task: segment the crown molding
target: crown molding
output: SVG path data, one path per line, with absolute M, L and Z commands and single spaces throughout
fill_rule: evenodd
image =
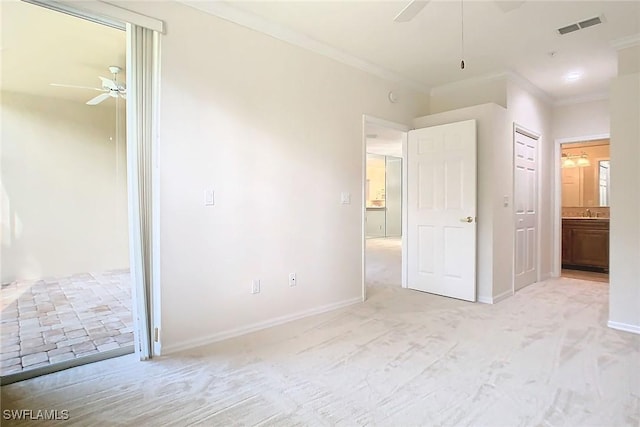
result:
M 614 40 L 610 43 L 612 47 L 617 50 L 621 50 L 627 48 L 636 46 L 640 46 L 640 33 L 624 37 Z
M 537 97 L 544 102 L 550 105 L 555 105 L 556 99 L 524 77 L 516 72 L 508 69 L 505 73 L 509 81 L 525 89 Z
M 470 88 L 479 84 L 488 83 L 493 81 L 502 80 L 513 83 L 525 89 L 546 103 L 552 105 L 557 101 L 547 93 L 516 72 L 511 70 L 507 70 L 502 72 L 487 74 L 438 86 L 431 89 L 430 96 L 444 95 L 454 91 Z
M 492 73 L 453 82 L 444 84 L 431 88 L 430 93 L 431 96 L 435 96 L 447 94 L 451 92 L 469 88 L 480 84 L 503 79 L 507 79 L 507 72 L 500 72 L 498 73 Z
M 554 103 L 555 106 L 564 106 L 584 103 L 597 101 L 608 100 L 609 98 L 609 91 L 601 91 L 583 95 L 558 99 Z
M 190 7 L 225 20 L 265 34 L 272 37 L 316 53 L 386 80 L 392 81 L 429 95 L 430 87 L 421 83 L 414 81 L 394 72 L 335 48 L 327 44 L 311 38 L 303 34 L 276 23 L 270 21 L 258 15 L 234 7 L 223 1 L 207 2 L 188 0 L 176 0 L 180 3 Z

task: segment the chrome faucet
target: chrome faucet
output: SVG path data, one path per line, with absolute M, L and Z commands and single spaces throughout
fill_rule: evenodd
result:
M 588 218 L 592 217 L 592 211 L 591 213 L 590 209 L 586 209 L 585 214 L 584 212 L 584 217 L 590 217 Z

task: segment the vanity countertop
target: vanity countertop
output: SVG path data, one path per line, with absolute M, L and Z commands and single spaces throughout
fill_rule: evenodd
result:
M 581 220 L 589 221 L 608 222 L 609 222 L 610 218 L 600 217 L 564 217 L 561 219 L 566 220 L 574 220 L 583 221 Z

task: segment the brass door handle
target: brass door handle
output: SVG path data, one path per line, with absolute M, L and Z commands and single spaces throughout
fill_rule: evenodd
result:
M 467 218 L 461 218 L 460 220 L 461 222 L 472 223 L 473 221 L 473 217 L 469 216 L 465 217 Z

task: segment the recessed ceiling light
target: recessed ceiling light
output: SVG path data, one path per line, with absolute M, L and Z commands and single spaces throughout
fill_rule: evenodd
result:
M 565 81 L 571 83 L 577 81 L 582 77 L 582 73 L 577 71 L 573 71 L 575 72 L 571 72 L 566 75 L 565 76 Z

